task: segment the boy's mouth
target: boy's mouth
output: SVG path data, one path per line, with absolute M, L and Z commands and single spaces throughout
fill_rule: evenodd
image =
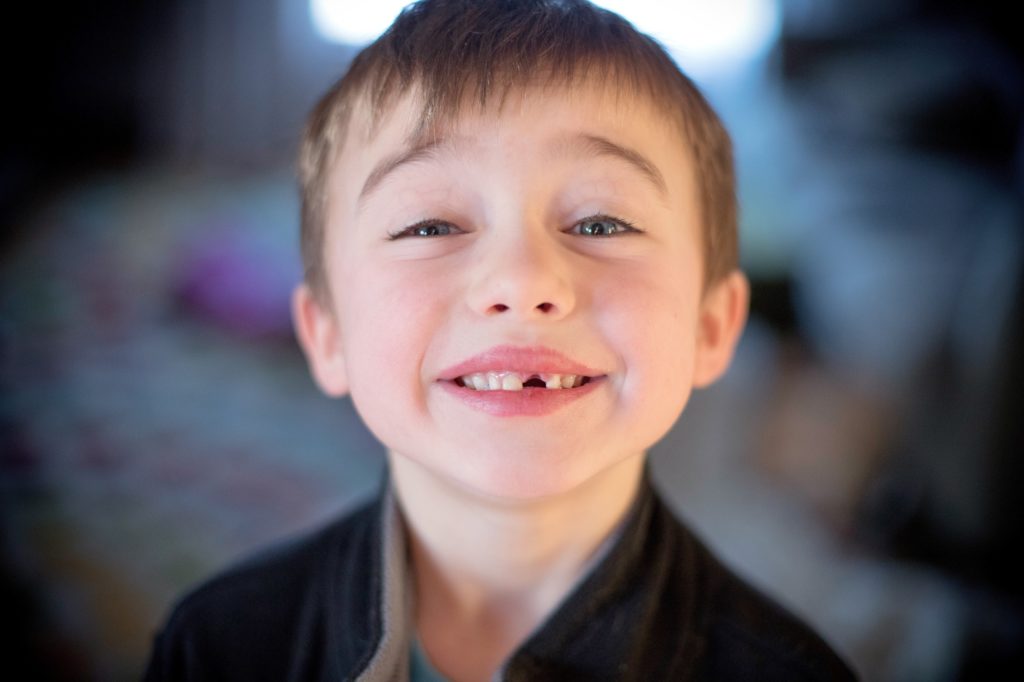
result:
M 505 345 L 491 348 L 442 371 L 438 377 L 438 386 L 449 395 L 474 410 L 498 417 L 538 417 L 556 412 L 580 401 L 584 401 L 602 385 L 608 376 L 599 369 L 583 364 L 552 348 L 540 346 L 528 347 Z
M 460 387 L 478 391 L 521 391 L 528 388 L 551 390 L 557 390 L 577 388 L 590 382 L 593 377 L 576 374 L 539 373 L 524 373 L 504 370 L 498 371 L 477 372 L 456 377 L 453 382 Z

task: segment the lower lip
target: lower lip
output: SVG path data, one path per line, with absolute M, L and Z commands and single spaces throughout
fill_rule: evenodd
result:
M 460 386 L 453 381 L 443 381 L 439 382 L 442 389 L 471 408 L 495 416 L 505 417 L 524 416 L 543 416 L 554 412 L 590 394 L 603 383 L 603 377 L 597 377 L 579 387 L 566 389 L 552 389 L 527 387 L 517 391 L 494 390 L 490 391 L 480 391 Z

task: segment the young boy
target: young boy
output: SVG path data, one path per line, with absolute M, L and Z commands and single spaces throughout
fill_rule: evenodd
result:
M 730 142 L 714 112 L 661 48 L 617 16 L 578 0 L 425 0 L 407 9 L 378 41 L 364 50 L 313 112 L 301 153 L 305 282 L 293 295 L 295 328 L 317 384 L 330 396 L 350 395 L 363 420 L 387 448 L 390 474 L 377 501 L 319 532 L 229 571 L 182 600 L 157 640 L 147 675 L 150 680 L 506 680 L 849 679 L 851 672 L 815 634 L 729 573 L 667 510 L 647 481 L 644 452 L 670 429 L 694 388 L 710 384 L 726 370 L 745 320 L 749 287 L 737 267 L 736 219 Z

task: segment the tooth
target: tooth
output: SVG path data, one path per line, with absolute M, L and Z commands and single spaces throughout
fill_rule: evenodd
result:
M 553 374 L 548 376 L 545 380 L 546 388 L 549 389 L 558 389 L 562 388 L 561 380 L 561 376 L 557 374 Z
M 517 374 L 507 374 L 502 378 L 501 389 L 507 391 L 519 391 L 523 389 L 523 381 Z
M 475 390 L 487 390 L 488 386 L 488 382 L 486 377 L 482 374 L 477 373 L 470 376 L 472 385 Z
M 561 384 L 562 388 L 572 388 L 578 376 L 571 374 L 561 375 Z
M 487 385 L 487 390 L 501 390 L 502 386 L 502 379 L 497 373 L 491 372 L 486 373 Z
M 584 377 L 581 375 L 574 378 L 573 387 L 578 387 L 582 385 L 582 382 Z

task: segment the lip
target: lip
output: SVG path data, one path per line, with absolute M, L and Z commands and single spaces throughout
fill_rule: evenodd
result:
M 442 371 L 439 377 L 440 381 L 453 381 L 458 377 L 470 374 L 492 371 L 508 371 L 520 373 L 574 374 L 596 378 L 603 375 L 601 371 L 587 366 L 554 349 L 540 346 L 524 347 L 505 345 L 494 347 L 459 363 Z
M 604 373 L 587 366 L 551 348 L 535 347 L 497 346 L 442 371 L 437 384 L 451 396 L 473 409 L 495 416 L 507 417 L 518 416 L 540 416 L 549 414 L 583 398 L 602 386 L 607 378 Z M 522 373 L 574 374 L 590 377 L 590 381 L 578 387 L 558 389 L 526 387 L 517 391 L 478 391 L 458 385 L 454 379 L 469 374 L 501 370 Z

